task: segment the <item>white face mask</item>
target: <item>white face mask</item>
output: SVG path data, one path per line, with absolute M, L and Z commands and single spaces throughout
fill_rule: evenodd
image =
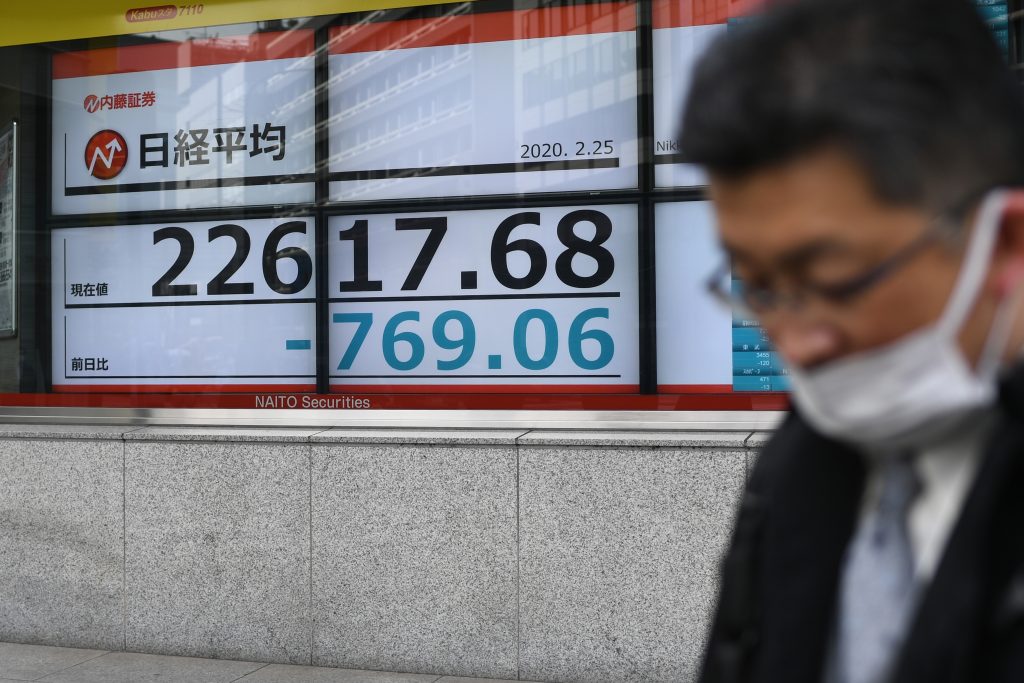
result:
M 1009 296 L 1000 304 L 976 370 L 969 366 L 956 339 L 983 286 L 1007 199 L 1004 191 L 992 191 L 982 203 L 958 279 L 942 316 L 935 322 L 884 346 L 838 359 L 814 369 L 790 369 L 794 399 L 800 413 L 813 428 L 830 437 L 868 447 L 891 449 L 920 446 L 947 433 L 964 419 L 992 404 L 996 394 L 997 376 L 1013 322 L 1017 296 Z

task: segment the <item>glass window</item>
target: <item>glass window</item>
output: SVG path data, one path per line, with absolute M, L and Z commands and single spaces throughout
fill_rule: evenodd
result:
M 674 143 L 692 66 L 706 46 L 749 8 L 732 0 L 487 0 L 397 8 L 367 0 L 354 13 L 324 14 L 322 0 L 302 0 L 286 5 L 294 17 L 259 16 L 266 4 L 215 3 L 131 9 L 117 22 L 103 22 L 86 8 L 57 21 L 41 19 L 28 44 L 0 32 L 6 81 L 0 94 L 0 405 L 74 407 L 670 410 L 777 409 L 785 406 L 785 372 L 757 327 L 715 307 L 700 285 L 721 261 L 699 171 L 677 162 Z

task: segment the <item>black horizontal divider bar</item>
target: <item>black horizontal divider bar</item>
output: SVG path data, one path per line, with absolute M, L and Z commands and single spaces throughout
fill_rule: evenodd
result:
M 328 300 L 332 303 L 400 302 L 425 301 L 453 301 L 490 300 L 580 299 L 595 298 L 618 298 L 622 295 L 618 292 L 570 292 L 566 293 L 534 293 L 500 294 L 452 295 L 425 295 L 366 297 L 336 297 Z
M 79 309 L 102 309 L 137 308 L 188 307 L 249 305 L 288 304 L 309 304 L 317 302 L 315 298 L 283 298 L 279 299 L 256 299 L 226 300 L 222 299 L 202 300 L 186 300 L 135 302 L 119 302 L 87 303 L 76 304 L 66 303 L 64 307 L 66 310 Z
M 685 156 L 681 153 L 673 153 L 669 154 L 655 154 L 653 163 L 656 165 L 669 164 L 678 164 L 687 163 Z
M 369 379 L 392 380 L 391 384 L 400 386 L 405 379 L 539 379 L 617 379 L 622 377 L 618 374 L 595 374 L 577 373 L 575 374 L 503 374 L 499 375 L 493 374 L 403 374 L 400 378 L 393 375 L 330 375 L 336 379 Z
M 303 174 L 199 179 L 106 185 L 65 187 L 64 196 L 79 196 L 159 191 L 172 191 L 196 189 L 215 189 L 227 187 L 258 186 L 313 183 L 315 174 Z
M 620 163 L 618 158 L 604 158 L 600 159 L 586 159 L 477 164 L 454 166 L 446 166 L 331 172 L 328 177 L 332 181 L 354 181 L 424 177 L 433 177 L 551 171 L 566 170 L 583 170 L 613 168 L 619 167 Z

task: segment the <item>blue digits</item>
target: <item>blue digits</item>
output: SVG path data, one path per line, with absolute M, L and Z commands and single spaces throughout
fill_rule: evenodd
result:
M 550 312 L 540 309 L 528 309 L 521 314 L 515 322 L 513 338 L 513 349 L 518 363 L 527 370 L 545 370 L 553 364 L 557 355 L 558 333 L 556 321 Z M 540 358 L 535 360 L 530 355 L 527 346 L 527 334 L 529 323 L 534 320 L 540 321 L 544 330 L 544 349 Z
M 570 356 L 575 364 L 583 370 L 597 370 L 609 365 L 614 355 L 614 341 L 607 331 L 599 330 L 583 331 L 583 327 L 586 323 L 595 318 L 609 319 L 609 308 L 593 308 L 582 311 L 573 321 L 570 327 L 568 338 L 568 344 Z M 583 343 L 587 340 L 596 341 L 600 349 L 597 357 L 592 360 L 586 358 L 583 352 Z
M 398 332 L 397 328 L 400 324 L 411 321 L 419 321 L 420 313 L 412 311 L 399 312 L 389 320 L 383 332 L 382 349 L 385 361 L 391 368 L 401 371 L 407 371 L 412 370 L 419 366 L 424 357 L 424 347 L 423 340 L 412 331 Z M 396 346 L 398 342 L 406 342 L 410 348 L 409 360 L 401 361 L 396 354 Z
M 434 322 L 432 329 L 433 339 L 437 346 L 443 349 L 450 350 L 461 349 L 460 355 L 451 360 L 437 360 L 437 369 L 443 371 L 457 370 L 465 366 L 470 360 L 475 350 L 476 338 L 475 327 L 469 315 L 463 312 L 455 310 L 449 310 L 440 314 Z M 451 321 L 457 321 L 463 330 L 461 336 L 453 339 L 447 336 L 446 331 L 447 324 Z

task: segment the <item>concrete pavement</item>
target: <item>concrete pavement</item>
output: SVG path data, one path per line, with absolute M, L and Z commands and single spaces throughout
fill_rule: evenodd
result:
M 42 681 L 48 683 L 394 683 L 514 683 L 491 679 L 370 671 L 193 658 L 7 643 L 0 643 L 0 682 Z

